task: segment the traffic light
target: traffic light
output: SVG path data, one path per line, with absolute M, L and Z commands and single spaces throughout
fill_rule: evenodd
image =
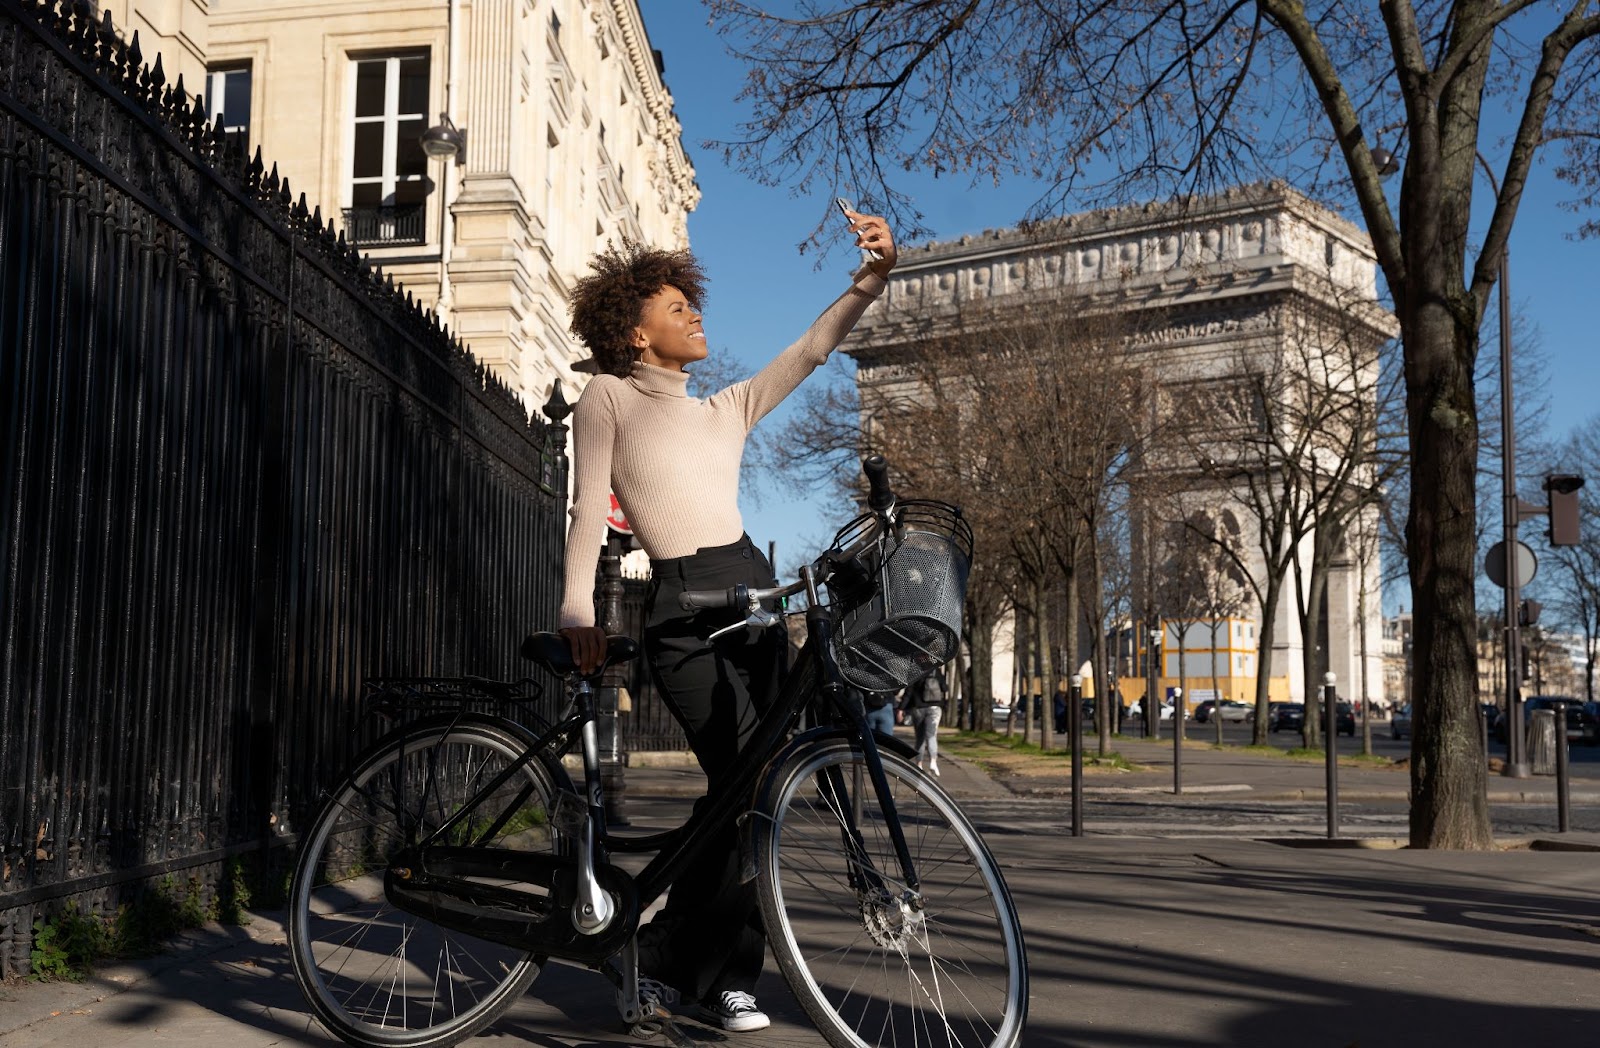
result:
M 1528 627 L 1537 624 L 1542 612 L 1542 603 L 1536 600 L 1528 599 L 1523 599 L 1520 603 L 1518 618 L 1520 627 Z
M 1580 506 L 1577 492 L 1585 483 L 1583 476 L 1568 474 L 1555 474 L 1547 476 L 1543 485 L 1548 498 L 1549 537 L 1552 546 L 1576 546 L 1581 540 L 1580 530 Z

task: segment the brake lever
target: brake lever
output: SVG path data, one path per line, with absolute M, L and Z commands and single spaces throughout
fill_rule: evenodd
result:
M 781 621 L 781 617 L 774 612 L 762 608 L 759 601 L 753 597 L 747 597 L 747 615 L 745 619 L 731 624 L 710 634 L 707 639 L 708 643 L 728 634 L 744 629 L 764 629 L 772 627 Z

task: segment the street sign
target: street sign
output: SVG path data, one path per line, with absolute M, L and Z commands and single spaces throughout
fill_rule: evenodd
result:
M 622 511 L 616 495 L 613 493 L 609 495 L 610 507 L 606 520 L 607 525 L 613 530 L 631 536 L 633 532 L 625 516 Z
M 1498 586 L 1505 587 L 1507 580 L 1505 569 L 1504 542 L 1497 542 L 1489 548 L 1485 558 L 1484 569 L 1491 582 Z M 1518 588 L 1525 587 L 1535 578 L 1537 569 L 1537 560 L 1533 551 L 1526 545 L 1518 541 L 1516 559 L 1516 578 Z

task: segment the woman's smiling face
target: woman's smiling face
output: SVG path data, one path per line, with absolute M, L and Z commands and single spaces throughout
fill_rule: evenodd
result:
M 644 302 L 639 323 L 635 330 L 634 346 L 641 351 L 639 358 L 642 362 L 680 372 L 686 364 L 706 358 L 708 354 L 701 314 L 692 307 L 683 292 L 669 284 Z

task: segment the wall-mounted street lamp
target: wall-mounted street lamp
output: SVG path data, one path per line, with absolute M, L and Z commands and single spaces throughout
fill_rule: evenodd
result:
M 458 129 L 447 113 L 440 113 L 441 122 L 428 128 L 420 137 L 420 145 L 426 155 L 434 159 L 449 160 L 453 157 L 458 166 L 464 164 L 466 153 L 466 133 L 464 129 Z
M 464 164 L 466 153 L 466 131 L 457 127 L 447 112 L 440 114 L 440 123 L 430 127 L 420 136 L 419 143 L 425 155 L 443 162 L 440 183 L 440 258 L 439 289 L 435 304 L 435 315 L 443 318 L 453 307 L 450 286 L 449 271 L 453 233 L 452 215 L 450 211 L 451 159 L 457 168 Z

